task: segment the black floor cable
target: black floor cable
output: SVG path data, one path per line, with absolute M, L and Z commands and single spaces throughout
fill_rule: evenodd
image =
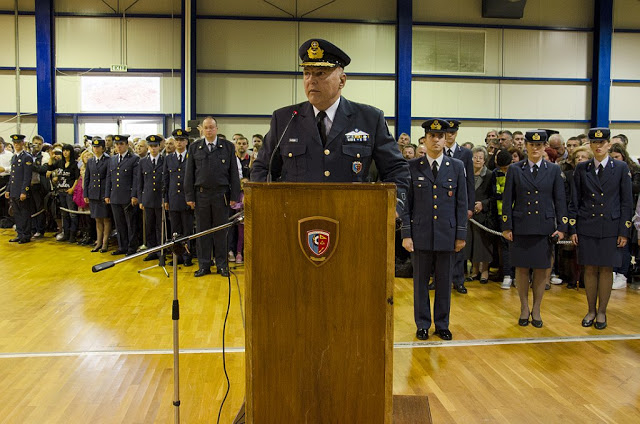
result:
M 231 298 L 231 280 L 230 273 L 228 279 L 228 297 L 227 308 L 223 325 L 222 338 L 222 351 L 223 367 L 224 373 L 227 383 L 227 389 L 219 409 L 217 421 L 217 424 L 220 424 L 221 413 L 229 393 L 230 389 L 230 381 L 227 370 L 226 365 L 225 337 L 226 331 L 226 327 L 230 308 Z

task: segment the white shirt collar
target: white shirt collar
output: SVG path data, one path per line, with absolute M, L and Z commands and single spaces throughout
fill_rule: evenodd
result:
M 217 141 L 218 139 L 217 134 L 215 138 L 211 144 L 213 144 L 213 146 L 216 146 L 217 145 Z M 208 146 L 210 144 L 208 140 L 205 138 L 204 137 L 205 142 L 207 145 Z
M 528 159 L 528 164 L 531 169 L 533 169 L 533 166 L 536 165 L 540 168 L 542 163 L 542 159 L 543 161 L 542 157 L 538 162 L 535 163 Z
M 155 160 L 157 163 L 158 158 L 161 156 L 159 155 L 155 157 L 150 154 L 149 153 L 149 158 L 152 162 L 153 161 Z
M 438 171 L 441 167 L 441 166 L 444 154 L 440 154 L 438 158 L 432 158 L 427 154 L 426 156 L 429 163 L 430 168 L 431 167 L 433 166 L 433 162 L 436 161 L 438 164 Z
M 598 168 L 601 163 L 604 169 L 607 165 L 610 157 L 608 154 L 603 160 L 602 162 L 598 162 L 597 159 L 596 160 L 594 156 L 594 164 L 596 169 Z
M 325 110 L 327 117 L 332 124 L 333 122 L 340 102 L 341 97 L 338 97 L 338 98 L 335 103 Z M 318 116 L 316 115 L 321 111 L 314 106 L 313 105 L 314 115 L 314 116 Z
M 453 157 L 453 153 L 454 155 L 457 149 L 457 144 L 455 141 L 454 144 L 450 147 L 444 146 L 444 151 L 446 151 L 451 150 L 452 154 L 452 158 Z

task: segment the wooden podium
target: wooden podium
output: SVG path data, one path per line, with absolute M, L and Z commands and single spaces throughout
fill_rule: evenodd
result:
M 246 423 L 262 424 L 285 423 L 392 423 L 392 389 L 394 246 L 396 191 L 394 184 L 348 184 L 250 183 L 245 186 L 246 323 Z

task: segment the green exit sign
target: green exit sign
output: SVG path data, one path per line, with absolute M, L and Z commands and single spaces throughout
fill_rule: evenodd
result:
M 126 65 L 111 65 L 111 72 L 127 72 L 128 68 L 128 66 Z

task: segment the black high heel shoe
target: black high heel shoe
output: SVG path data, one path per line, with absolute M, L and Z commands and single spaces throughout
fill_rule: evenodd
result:
M 543 321 L 541 320 L 535 320 L 533 317 L 532 312 L 531 314 L 531 323 L 534 327 L 539 328 L 543 327 Z
M 524 327 L 529 325 L 529 321 L 528 318 L 522 319 L 521 317 L 518 321 L 518 325 Z
M 91 252 L 99 252 L 97 251 L 101 250 L 101 246 L 97 245 L 92 249 L 91 248 Z

